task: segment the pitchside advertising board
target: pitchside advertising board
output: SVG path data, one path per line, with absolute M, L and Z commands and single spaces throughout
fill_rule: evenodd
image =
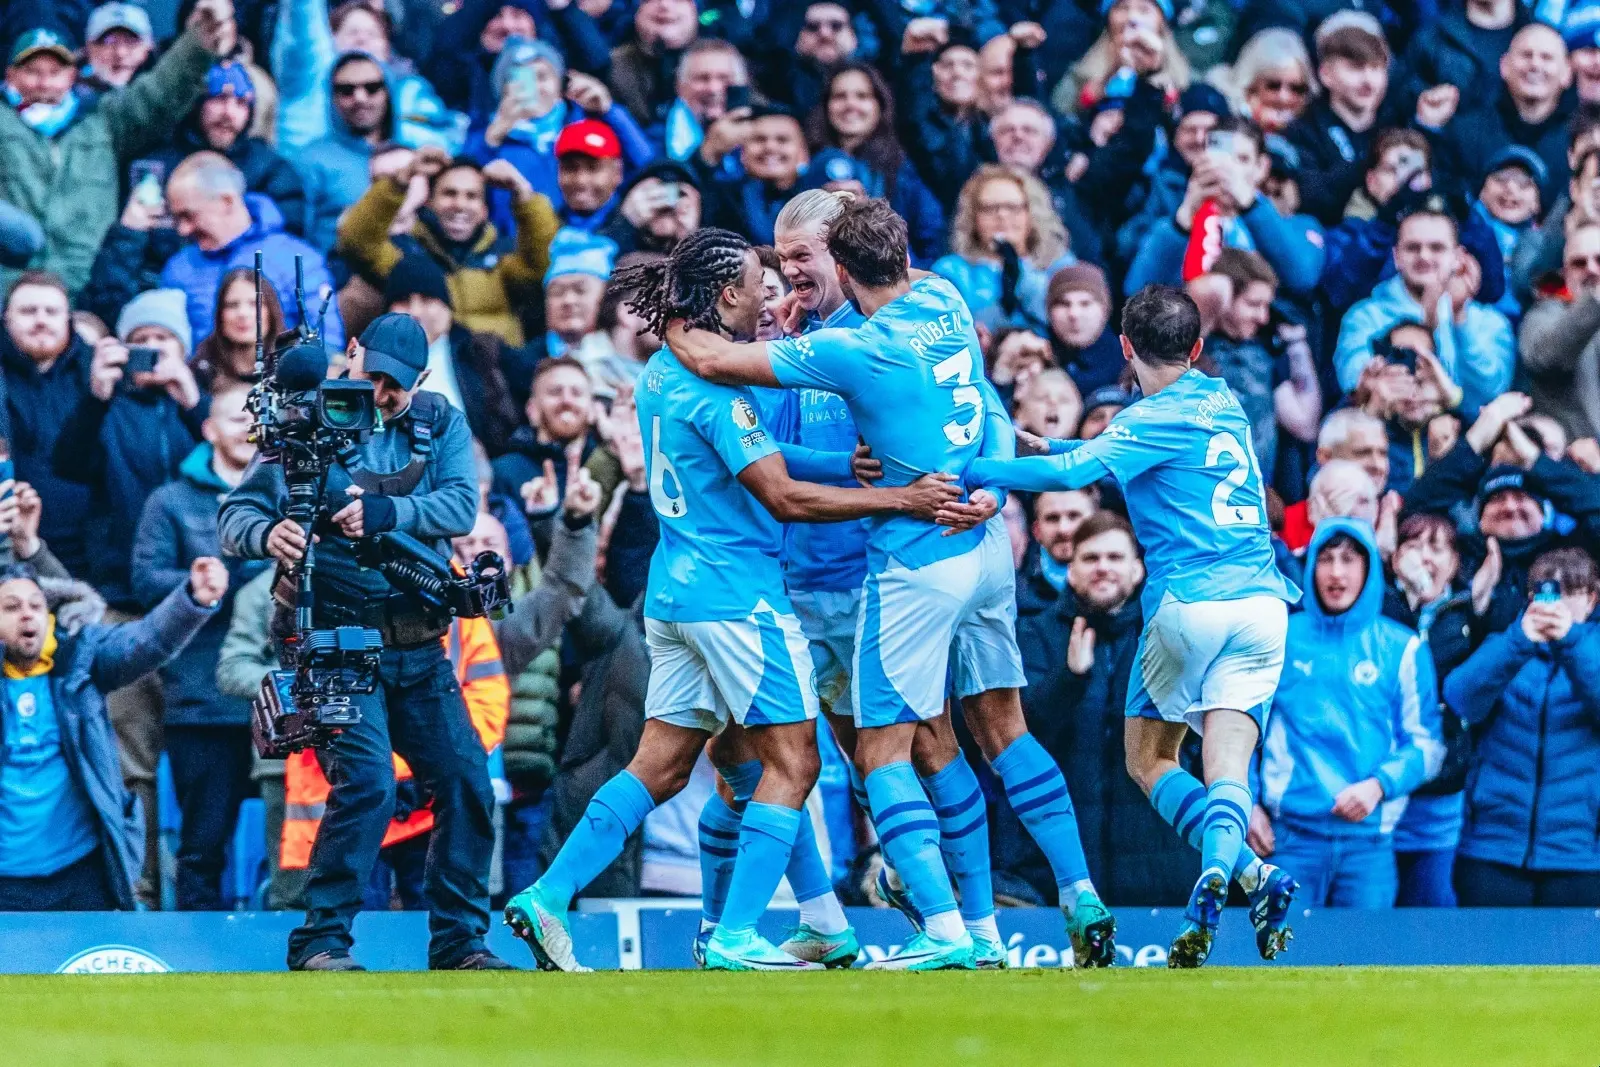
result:
M 0 913 L 0 973 L 130 974 L 283 970 L 286 938 L 301 916 L 292 913 Z M 1299 965 L 1600 965 L 1600 912 L 1585 910 L 1397 910 L 1385 911 L 1316 911 L 1295 917 L 1296 939 L 1284 962 Z M 571 926 L 579 960 L 595 968 L 692 968 L 691 945 L 700 917 L 695 907 L 662 907 L 660 902 L 603 902 L 604 911 L 574 913 Z M 419 913 L 362 913 L 355 925 L 358 959 L 372 971 L 426 969 L 427 917 Z M 1012 968 L 1071 966 L 1060 914 L 1050 909 L 1006 909 L 997 916 Z M 1178 910 L 1120 909 L 1117 913 L 1119 966 L 1164 967 L 1167 944 L 1182 919 Z M 885 958 L 910 939 L 910 927 L 899 914 L 879 909 L 846 909 L 862 940 L 865 961 Z M 1246 913 L 1239 910 L 1228 913 L 1209 966 L 1269 966 L 1258 959 Z M 493 950 L 519 966 L 532 966 L 527 950 L 494 917 L 488 941 Z M 762 932 L 777 941 L 794 922 L 793 911 L 772 911 L 763 919 Z

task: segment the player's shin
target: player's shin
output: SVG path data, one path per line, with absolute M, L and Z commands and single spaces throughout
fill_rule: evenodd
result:
M 941 854 L 960 891 L 960 913 L 969 930 L 979 929 L 992 940 L 998 940 L 998 931 L 994 927 L 994 904 L 986 809 L 981 789 L 971 766 L 958 754 L 946 766 L 921 780 L 932 800 L 939 823 Z
M 704 805 L 699 822 L 700 861 L 702 872 L 702 926 L 715 925 L 720 919 L 737 855 L 743 811 L 760 780 L 762 769 L 759 761 L 754 760 L 717 769 L 732 796 L 732 807 L 717 791 Z
M 1160 777 L 1150 794 L 1151 803 L 1164 820 L 1174 827 L 1181 838 L 1198 851 L 1204 849 L 1204 828 L 1208 793 L 1198 779 L 1180 767 L 1173 767 Z M 1256 890 L 1263 864 L 1249 846 L 1241 842 L 1231 874 L 1247 893 Z
M 809 813 L 802 809 L 798 828 L 785 872 L 799 907 L 801 924 L 819 935 L 834 935 L 843 932 L 848 925 L 822 857 Z
M 1011 807 L 1048 860 L 1064 900 L 1076 897 L 1079 892 L 1093 888 L 1067 783 L 1057 764 L 1031 734 L 1023 733 L 992 761 L 992 767 L 1002 781 Z
M 656 805 L 644 784 L 629 771 L 624 770 L 605 783 L 596 793 L 585 810 L 583 817 L 564 844 L 550 867 L 535 885 L 545 905 L 564 911 L 574 896 L 621 854 L 627 839 Z
M 757 921 L 765 912 L 788 863 L 803 814 L 793 808 L 753 801 L 746 807 L 739 836 L 738 854 L 717 936 L 741 934 L 753 931 Z
M 959 940 L 965 936 L 951 884 L 941 858 L 938 819 L 909 761 L 896 761 L 879 767 L 866 776 L 866 786 L 883 853 L 900 877 L 917 910 L 924 916 L 929 934 L 941 941 Z

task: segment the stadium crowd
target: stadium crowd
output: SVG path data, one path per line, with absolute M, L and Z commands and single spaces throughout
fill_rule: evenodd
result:
M 296 908 L 328 783 L 309 751 L 276 763 L 253 758 L 247 707 L 272 659 L 262 564 L 217 558 L 219 502 L 254 456 L 243 394 L 255 378 L 253 253 L 266 252 L 265 335 L 308 321 L 336 352 L 383 311 L 411 314 L 427 333 L 429 387 L 463 410 L 477 443 L 481 513 L 458 558 L 492 548 L 511 560 L 528 616 L 509 637 L 482 620 L 458 621 L 446 641 L 493 772 L 500 817 L 495 883 L 508 893 L 531 882 L 638 740 L 648 664 L 638 606 L 657 532 L 631 388 L 658 343 L 606 284 L 616 266 L 658 256 L 703 224 L 772 244 L 777 213 L 795 193 L 821 187 L 888 199 L 908 221 L 914 262 L 953 282 L 979 322 L 990 379 L 1030 434 L 1090 438 L 1135 398 L 1116 336 L 1121 301 L 1151 281 L 1186 286 L 1206 317 L 1205 371 L 1226 378 L 1251 421 L 1282 568 L 1305 589 L 1260 760 L 1249 844 L 1296 874 L 1312 907 L 1600 905 L 1600 477 L 1600 4 L 1583 0 L 921 0 L 349 0 L 330 10 L 326 0 L 8 0 L 0 6 L 6 65 L 0 120 L 0 425 L 15 476 L 0 499 L 6 697 L 0 741 L 0 909 L 162 906 L 157 783 L 164 753 L 181 818 L 173 898 L 180 909 L 229 907 L 222 881 L 242 803 L 259 795 L 266 810 L 267 908 Z M 1112 481 L 1084 491 L 1009 497 L 1028 725 L 1067 774 L 1095 881 L 1111 906 L 1182 904 L 1195 866 L 1124 769 L 1121 719 L 1140 620 L 1141 553 Z M 692 788 L 660 810 L 591 894 L 698 893 L 696 820 L 712 776 L 704 764 Z M 368 906 L 415 905 L 430 822 L 427 799 L 400 763 L 396 808 Z M 979 758 L 990 810 L 997 894 L 1008 904 L 1055 904 L 1055 880 Z M 815 806 L 846 900 L 862 903 L 874 850 L 831 745 Z M 127 682 L 153 633 L 169 657 L 158 672 Z M 498 641 L 519 641 L 527 668 L 508 678 Z M 773 299 L 805 276 L 772 258 Z M 145 623 L 118 643 L 97 621 Z M 293 295 L 294 257 L 307 265 L 304 304 Z

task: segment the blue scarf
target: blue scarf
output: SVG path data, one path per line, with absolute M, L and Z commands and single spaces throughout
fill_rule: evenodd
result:
M 75 92 L 68 92 L 58 104 L 39 102 L 22 108 L 21 96 L 9 84 L 4 87 L 5 98 L 13 107 L 18 109 L 19 117 L 30 129 L 44 137 L 52 138 L 61 132 L 71 123 L 78 109 L 78 99 Z
M 553 154 L 555 142 L 566 124 L 567 105 L 564 101 L 559 103 L 544 115 L 520 122 L 510 131 L 507 136 L 529 145 L 540 155 Z

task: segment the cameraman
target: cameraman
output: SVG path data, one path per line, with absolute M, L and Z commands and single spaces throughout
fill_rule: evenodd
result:
M 409 316 L 390 313 L 377 318 L 348 350 L 349 376 L 372 381 L 382 427 L 356 449 L 355 471 L 335 462 L 312 531 L 284 517 L 288 501 L 281 465 L 257 463 L 223 505 L 219 525 L 225 552 L 252 558 L 274 558 L 286 578 L 302 563 L 309 535 L 317 539 L 315 626 L 363 625 L 379 629 L 383 637 L 378 690 L 359 700 L 361 719 L 320 755 L 333 787 L 311 856 L 306 922 L 290 935 L 288 963 L 295 970 L 355 970 L 350 928 L 394 808 L 395 788 L 391 751 L 400 753 L 433 800 L 436 830 L 427 861 L 424 889 L 431 911 L 430 966 L 437 969 L 507 969 L 507 965 L 485 949 L 493 801 L 483 748 L 473 730 L 454 674 L 440 640 L 450 621 L 389 584 L 378 570 L 358 567 L 351 540 L 390 531 L 410 533 L 448 559 L 449 539 L 467 533 L 473 526 L 478 497 L 470 438 L 464 417 L 436 394 L 417 391 L 426 374 L 428 344 L 422 327 Z M 281 638 L 288 630 L 288 598 L 282 596 L 273 634 Z

